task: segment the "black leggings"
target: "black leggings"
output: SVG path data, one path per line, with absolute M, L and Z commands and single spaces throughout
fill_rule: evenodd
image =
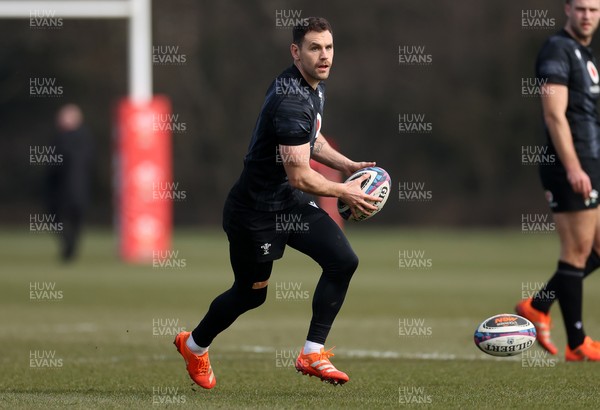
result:
M 307 230 L 289 234 L 287 245 L 309 256 L 319 264 L 323 270 L 314 293 L 312 305 L 313 312 L 307 339 L 313 342 L 324 344 L 333 322 L 343 303 L 352 276 L 358 265 L 358 259 L 340 228 L 328 215 L 323 216 L 311 222 Z M 217 335 L 231 325 L 242 313 L 259 306 L 266 300 L 267 287 L 252 289 L 255 283 L 268 280 L 271 274 L 273 262 L 257 262 L 253 252 L 241 252 L 230 244 L 230 257 L 235 279 L 232 287 L 213 300 L 207 313 L 200 323 L 192 333 L 195 342 L 199 345 L 205 347 L 209 346 Z

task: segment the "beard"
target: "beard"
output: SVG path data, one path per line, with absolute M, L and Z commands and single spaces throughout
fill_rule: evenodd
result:
M 586 33 L 584 29 L 578 25 L 574 23 L 573 22 L 570 26 L 570 27 L 573 33 L 580 39 L 587 39 L 592 36 L 595 31 L 596 31 L 597 26 L 590 25 L 589 31 Z
M 310 66 L 312 67 L 305 67 L 304 71 L 314 79 L 320 81 L 325 80 L 329 77 L 330 69 L 330 65 L 329 68 L 326 72 L 319 72 L 318 67 Z
M 321 73 L 316 70 L 312 74 L 315 79 L 322 80 L 326 80 L 329 76 L 329 71 L 325 72 L 326 73 Z

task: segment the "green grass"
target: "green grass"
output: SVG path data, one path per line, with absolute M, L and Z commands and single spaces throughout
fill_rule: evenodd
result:
M 123 264 L 115 255 L 116 243 L 109 231 L 87 232 L 80 260 L 65 267 L 54 258 L 58 247 L 51 234 L 32 234 L 15 231 L 0 234 L 2 269 L 0 277 L 0 408 L 146 408 L 150 407 L 249 408 L 390 408 L 407 407 L 448 408 L 597 408 L 597 364 L 563 362 L 565 337 L 557 307 L 553 310 L 556 323 L 554 338 L 562 349 L 559 358 L 544 357 L 536 346 L 524 358 L 495 359 L 476 350 L 471 337 L 479 321 L 496 313 L 511 312 L 524 287 L 542 283 L 554 269 L 558 244 L 554 234 L 523 234 L 518 231 L 370 230 L 356 226 L 347 233 L 361 261 L 344 306 L 329 337 L 328 346 L 336 345 L 334 364 L 348 373 L 352 381 L 339 388 L 297 374 L 289 364 L 304 340 L 311 311 L 310 299 L 320 271 L 314 262 L 291 249 L 275 265 L 266 304 L 244 315 L 211 346 L 211 360 L 219 383 L 211 392 L 193 386 L 172 343 L 174 327 L 194 328 L 214 297 L 232 284 L 225 236 L 219 231 L 182 231 L 175 234 L 174 248 L 185 261 L 186 268 L 161 269 Z M 600 309 L 600 300 L 591 296 L 600 292 L 600 282 L 593 276 L 586 281 L 584 313 L 587 333 L 600 337 L 600 323 L 593 313 Z M 399 268 L 399 250 L 424 252 L 432 267 L 409 270 Z M 55 300 L 30 300 L 30 283 L 53 283 L 63 296 Z M 399 321 L 420 322 L 427 336 L 400 336 Z M 291 285 L 301 289 L 297 300 L 277 299 L 276 287 Z M 48 367 L 31 367 L 30 354 L 55 355 Z M 532 358 L 535 367 L 526 366 L 526 357 Z M 169 401 L 180 403 L 154 404 Z

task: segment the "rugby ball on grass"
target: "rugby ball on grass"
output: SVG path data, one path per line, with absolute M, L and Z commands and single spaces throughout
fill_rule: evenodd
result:
M 536 337 L 536 332 L 535 327 L 530 321 L 523 317 L 513 314 L 500 314 L 489 318 L 483 321 L 476 330 L 474 336 L 475 343 L 479 349 L 488 354 L 501 357 L 517 355 L 530 348 L 535 343 Z
M 362 191 L 370 195 L 378 197 L 382 199 L 382 201 L 373 203 L 378 209 L 369 214 L 365 214 L 359 211 L 359 215 L 355 218 L 351 212 L 350 207 L 340 200 L 338 198 L 338 211 L 345 220 L 358 221 L 362 221 L 370 218 L 379 212 L 385 204 L 389 195 L 391 187 L 391 179 L 386 171 L 379 167 L 368 167 L 357 171 L 348 178 L 345 182 L 348 182 L 359 178 L 365 174 L 369 174 L 369 178 L 364 181 L 361 186 Z

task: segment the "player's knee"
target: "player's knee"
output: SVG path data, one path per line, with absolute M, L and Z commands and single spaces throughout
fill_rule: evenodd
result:
M 592 248 L 586 244 L 578 243 L 580 244 L 575 244 L 568 249 L 564 253 L 567 259 L 569 259 L 574 265 L 579 266 L 584 266 L 593 248 Z
M 351 275 L 355 272 L 358 266 L 359 262 L 358 256 L 353 252 L 350 252 L 346 258 L 345 260 L 344 267 L 345 271 L 349 273 Z
M 359 260 L 356 254 L 351 250 L 342 254 L 338 255 L 338 256 L 333 263 L 330 272 L 334 273 L 334 276 L 342 280 L 350 280 L 357 268 L 359 263 Z
M 257 282 L 265 285 L 257 288 L 253 286 L 248 295 L 247 299 L 247 305 L 248 309 L 253 309 L 258 307 L 262 305 L 266 301 L 267 293 L 267 288 L 268 281 L 262 282 Z
M 237 303 L 242 312 L 242 313 L 260 306 L 266 301 L 267 293 L 267 287 L 268 281 L 261 282 L 256 282 L 251 285 L 245 284 L 235 283 L 232 289 Z

